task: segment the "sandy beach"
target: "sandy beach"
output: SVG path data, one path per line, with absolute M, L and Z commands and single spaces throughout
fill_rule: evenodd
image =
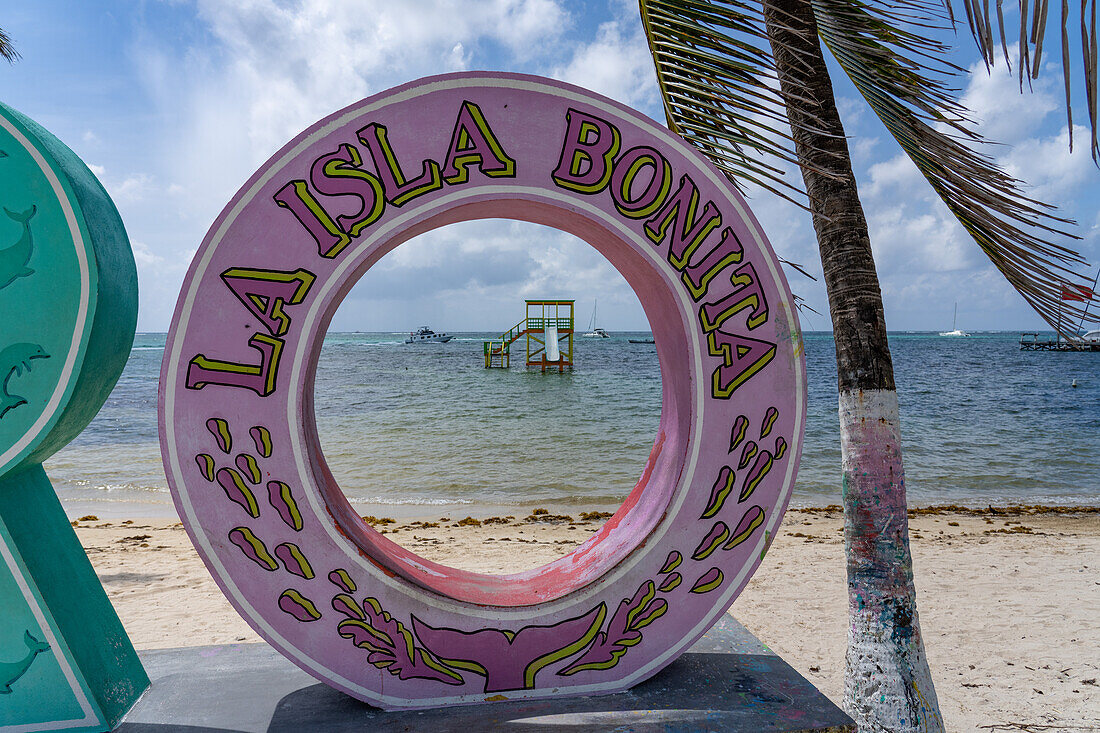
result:
M 948 731 L 1100 730 L 1100 512 L 1033 508 L 970 511 L 948 508 L 912 512 L 910 524 L 922 630 Z M 145 649 L 260 640 L 229 605 L 199 559 L 181 525 L 175 520 L 102 521 L 89 518 L 74 523 L 79 537 L 136 647 Z M 765 560 L 730 612 L 834 701 L 841 702 L 847 622 L 841 512 L 834 509 L 792 509 Z M 379 523 L 375 526 L 420 555 L 453 567 L 504 574 L 537 566 L 567 553 L 598 528 L 603 519 L 572 517 L 573 522 L 529 510 L 493 521 L 465 522 L 458 515 Z

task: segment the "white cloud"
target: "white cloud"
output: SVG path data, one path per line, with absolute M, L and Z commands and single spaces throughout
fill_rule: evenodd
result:
M 553 70 L 550 74 L 555 78 L 587 88 L 633 107 L 643 107 L 655 104 L 659 97 L 653 62 L 636 10 L 632 15 L 601 24 L 594 40 L 577 48 L 568 63 Z
M 445 65 L 448 70 L 453 71 L 461 71 L 469 67 L 470 54 L 466 52 L 462 43 L 456 43 L 446 58 Z
M 164 258 L 152 252 L 145 243 L 138 241 L 131 241 L 130 243 L 138 269 L 154 268 L 164 262 Z
M 553 75 L 659 116 L 659 100 L 650 55 L 633 2 L 613 0 L 607 21 L 583 27 L 560 0 L 490 0 L 477 4 L 433 0 L 287 3 L 280 0 L 196 0 L 197 19 L 206 32 L 195 47 L 174 49 L 152 33 L 132 51 L 159 122 L 147 155 L 161 167 L 107 161 L 109 170 L 147 170 L 111 181 L 108 187 L 140 241 L 144 327 L 164 328 L 189 255 L 228 198 L 267 157 L 302 129 L 342 106 L 419 76 L 466 69 L 501 68 Z M 423 235 L 382 259 L 347 301 L 368 305 L 373 323 L 351 322 L 355 308 L 346 304 L 334 326 L 389 328 L 407 317 L 448 328 L 489 326 L 509 318 L 524 296 L 600 293 L 600 307 L 609 324 L 630 322 L 640 311 L 627 285 L 593 249 L 559 232 L 515 223 L 472 222 Z M 841 97 L 892 326 L 911 327 L 929 312 L 929 298 L 948 310 L 960 293 L 990 292 L 990 303 L 1020 303 L 989 264 L 859 98 Z M 1012 173 L 1031 183 L 1038 197 L 1095 201 L 1096 187 L 1083 132 L 1071 157 L 1056 126 L 1063 116 L 1057 71 L 1046 70 L 1035 95 L 1020 95 L 1015 80 L 1001 67 L 990 77 L 977 65 L 963 99 L 974 108 L 984 134 L 1012 145 L 990 149 Z M 771 194 L 753 188 L 749 201 L 780 255 L 821 273 L 810 216 Z M 446 298 L 411 299 L 444 315 L 457 303 L 464 322 L 450 325 L 427 312 L 411 317 L 397 286 L 413 287 L 437 277 Z M 826 307 L 823 286 L 791 274 L 791 287 L 824 314 Z M 1100 218 L 1089 209 L 1082 217 L 1093 227 L 1083 245 L 1095 253 L 1100 245 Z M 807 317 L 810 327 L 826 328 L 828 319 Z M 960 302 L 960 310 L 977 314 L 979 306 Z M 788 166 L 792 180 L 801 181 L 797 169 Z
M 887 193 L 892 189 L 911 192 L 918 192 L 920 186 L 927 186 L 926 181 L 910 158 L 904 154 L 899 154 L 885 161 L 881 161 L 870 166 L 869 170 L 870 180 L 870 185 L 864 187 L 865 193 L 870 196 L 877 196 Z
M 1090 158 L 1086 144 L 1077 144 L 1070 153 L 1068 131 L 1064 129 L 1050 137 L 1034 137 L 1022 140 L 998 158 L 1006 172 L 1028 184 L 1027 194 L 1050 203 L 1063 204 L 1069 199 L 1073 199 L 1079 187 L 1096 174 L 1096 169 Z M 1088 139 L 1088 130 L 1081 126 L 1074 126 L 1074 138 L 1080 143 Z
M 989 140 L 1007 144 L 1016 143 L 1036 134 L 1052 112 L 1060 111 L 1064 103 L 1054 92 L 1055 77 L 1060 79 L 1060 68 L 1047 66 L 1038 80 L 1033 80 L 1030 92 L 1025 80 L 1024 92 L 1021 93 L 1017 76 L 1002 63 L 994 67 L 987 73 L 985 66 L 979 61 L 969 67 L 969 81 L 961 100 L 965 107 L 972 112 L 979 131 Z M 1015 58 L 1017 45 L 1009 48 L 1009 58 Z
M 155 182 L 151 175 L 141 173 L 129 176 L 117 184 L 107 186 L 109 192 L 116 201 L 131 202 L 142 200 L 148 194 L 155 190 Z
M 139 331 L 163 330 L 170 320 L 175 299 L 174 295 L 179 291 L 185 273 L 194 254 L 194 250 L 159 254 L 144 241 L 131 239 L 130 243 L 133 253 L 139 280 Z
M 143 39 L 133 53 L 148 93 L 157 105 L 165 128 L 156 152 L 181 195 L 181 206 L 193 220 L 210 222 L 232 194 L 266 158 L 305 127 L 328 114 L 375 92 L 419 76 L 488 65 L 487 49 L 507 49 L 518 59 L 552 58 L 557 54 L 561 35 L 572 20 L 556 0 L 494 0 L 476 5 L 438 0 L 411 0 L 407 2 L 317 0 L 292 6 L 277 0 L 198 0 L 196 12 L 215 42 L 173 51 L 153 34 Z
M 363 277 L 347 297 L 332 320 L 331 330 L 384 330 L 397 327 L 411 328 L 422 322 L 450 331 L 507 329 L 522 317 L 524 298 L 580 298 L 577 309 L 587 308 L 590 294 L 599 294 L 602 318 L 609 327 L 625 330 L 648 328 L 639 301 L 622 276 L 594 248 L 571 235 L 545 226 L 516 221 L 480 220 L 451 225 L 418 236 L 385 255 Z

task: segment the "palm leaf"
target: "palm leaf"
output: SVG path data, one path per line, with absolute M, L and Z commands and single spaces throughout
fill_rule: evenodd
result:
M 812 0 L 822 41 L 940 198 L 1007 280 L 1052 327 L 1064 331 L 1083 314 L 1080 308 L 1060 299 L 1065 288 L 1087 281 L 1074 271 L 1087 263 L 1065 243 L 1073 236 L 1064 229 L 1071 222 L 1055 214 L 1053 208 L 1023 194 L 1023 183 L 1007 175 L 990 158 L 972 147 L 984 142 L 969 123 L 969 113 L 957 99 L 951 84 L 961 71 L 944 60 L 948 47 L 896 20 L 905 12 L 921 16 L 929 26 L 941 21 L 943 30 L 950 29 L 950 21 L 936 5 L 920 0 L 896 0 L 874 4 L 860 0 Z M 975 21 L 975 38 L 987 36 L 986 27 Z M 971 14 L 976 0 L 965 4 Z M 1037 59 L 1041 43 L 1032 51 Z
M 797 167 L 785 106 L 775 83 L 775 69 L 759 3 L 750 1 L 710 2 L 706 0 L 641 0 L 640 10 L 654 60 L 669 127 L 702 150 L 740 190 L 745 182 L 755 184 L 805 208 L 804 197 L 799 182 L 789 179 L 785 173 Z
M 984 142 L 973 127 L 953 85 L 964 71 L 945 60 L 948 47 L 933 39 L 953 27 L 953 18 L 939 0 L 890 0 L 872 4 L 861 0 L 806 0 L 812 3 L 822 40 L 871 107 L 945 204 L 1007 280 L 1053 328 L 1064 331 L 1084 313 L 1080 307 L 1060 299 L 1065 288 L 1086 282 L 1076 271 L 1086 263 L 1067 243 L 1074 237 L 1065 230 L 1071 222 L 1057 215 L 1052 207 L 1024 195 L 1023 184 L 1004 173 L 988 156 L 974 150 Z M 775 122 L 786 110 L 776 88 L 774 62 L 763 26 L 761 3 L 750 0 L 639 0 L 670 127 L 705 152 L 731 179 L 758 183 L 791 199 L 797 185 L 783 178 L 784 167 L 795 161 L 790 134 Z M 967 0 L 967 15 L 980 49 L 991 48 L 988 3 Z M 698 57 L 706 60 L 704 69 L 692 65 Z
M 1000 44 L 1006 65 L 1011 66 L 1008 47 L 1012 40 L 1018 44 L 1017 69 L 1021 90 L 1025 79 L 1029 82 L 1039 76 L 1047 22 L 1050 11 L 1048 0 L 1018 0 L 1020 21 L 1018 37 L 1010 39 L 1005 32 L 1002 4 L 1003 0 L 997 0 L 997 15 Z M 1090 149 L 1093 160 L 1100 166 L 1100 146 L 1097 134 L 1097 53 L 1096 0 L 1081 0 L 1079 18 L 1086 105 L 1091 131 Z M 988 14 L 978 7 L 977 0 L 967 0 L 964 4 L 970 29 L 987 68 L 994 66 L 996 61 L 995 42 Z M 1061 60 L 1071 151 L 1073 142 L 1073 131 L 1071 101 L 1072 77 L 1069 25 L 1071 21 L 1069 0 L 1062 0 L 1060 19 Z
M 12 63 L 19 58 L 19 54 L 11 43 L 11 38 L 0 28 L 0 56 L 9 62 Z

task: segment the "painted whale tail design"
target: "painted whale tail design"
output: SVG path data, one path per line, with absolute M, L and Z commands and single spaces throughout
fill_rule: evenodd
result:
M 36 654 L 50 650 L 50 645 L 47 643 L 37 639 L 27 630 L 24 637 L 24 642 L 30 650 L 36 653 Z
M 27 630 L 24 636 L 24 642 L 29 651 L 23 658 L 16 662 L 0 663 L 0 694 L 8 694 L 12 692 L 11 687 L 28 669 L 38 654 L 49 651 L 51 647 L 48 643 L 38 640 Z
M 36 205 L 32 205 L 30 208 L 20 213 L 14 212 L 4 206 L 4 210 L 8 217 L 19 224 L 27 225 L 30 220 L 36 213 L 37 209 Z
M 28 209 L 22 212 L 14 212 L 3 206 L 4 211 L 9 218 L 22 225 L 23 231 L 19 240 L 10 247 L 0 250 L 0 289 L 5 288 L 17 279 L 34 274 L 34 270 L 28 266 L 33 250 L 33 238 L 29 221 L 37 213 L 37 207 L 33 205 Z

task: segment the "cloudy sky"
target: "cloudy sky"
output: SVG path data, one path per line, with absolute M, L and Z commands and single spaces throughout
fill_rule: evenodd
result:
M 309 124 L 359 99 L 421 76 L 461 70 L 504 70 L 544 75 L 588 87 L 662 120 L 655 79 L 633 0 L 480 0 L 358 0 L 118 0 L 90 3 L 83 0 L 3 1 L 0 22 L 24 58 L 12 66 L 0 62 L 0 100 L 37 120 L 73 148 L 102 180 L 123 216 L 137 260 L 141 291 L 140 331 L 166 331 L 183 274 L 208 227 L 239 185 L 278 148 Z M 646 329 L 645 316 L 628 286 L 594 250 L 568 235 L 532 225 L 489 221 L 450 226 L 406 243 L 377 264 L 351 293 L 332 322 L 335 330 L 404 330 L 425 322 L 448 331 L 504 329 L 521 316 L 523 297 L 575 297 L 584 323 L 598 294 L 601 325 L 611 330 Z M 848 83 L 835 73 L 839 103 L 848 133 L 884 291 L 888 326 L 896 331 L 948 329 L 955 301 L 963 329 L 1035 329 L 1043 325 L 967 237 Z M 1085 129 L 1077 129 L 1073 155 L 1068 151 L 1057 53 L 1051 53 L 1033 93 L 1022 95 L 1003 66 L 987 76 L 964 29 L 956 62 L 973 70 L 963 94 L 986 134 L 1004 144 L 992 152 L 1011 173 L 1030 183 L 1032 194 L 1056 204 L 1079 223 L 1080 249 L 1091 262 L 1100 263 L 1100 173 L 1088 158 Z M 765 192 L 750 192 L 750 203 L 780 256 L 821 273 L 808 215 Z M 791 287 L 822 315 L 828 312 L 822 285 L 790 271 Z M 828 329 L 827 316 L 803 313 L 805 330 Z M 416 298 L 408 299 L 410 282 L 420 286 Z

